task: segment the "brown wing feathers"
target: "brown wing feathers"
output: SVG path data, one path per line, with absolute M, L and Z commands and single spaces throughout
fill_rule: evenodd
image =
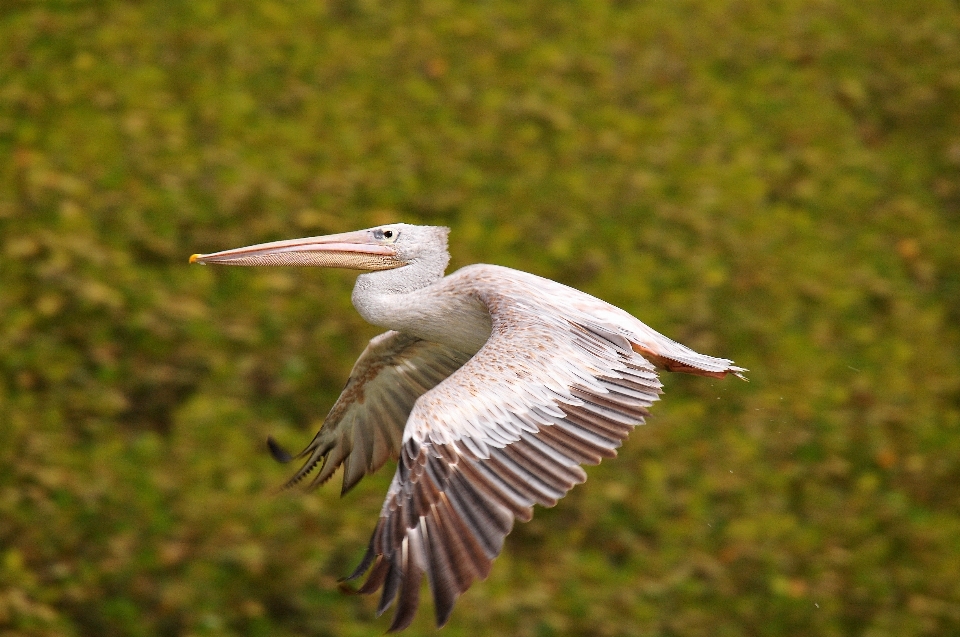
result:
M 291 456 L 272 439 L 268 439 L 271 455 L 280 462 L 287 462 L 295 458 L 306 458 L 303 465 L 284 486 L 288 488 L 299 483 L 318 467 L 318 471 L 308 485 L 313 488 L 325 483 L 340 466 L 344 466 L 342 494 L 348 492 L 364 475 L 374 472 L 388 459 L 396 456 L 400 446 L 404 426 L 411 409 L 419 396 L 438 384 L 466 362 L 469 356 L 442 345 L 425 341 L 392 330 L 374 338 L 357 361 L 341 395 L 331 409 L 321 428 L 309 445 L 295 456 Z
M 557 403 L 532 407 L 527 414 L 504 413 L 516 422 L 500 423 L 500 431 L 521 431 L 512 441 L 472 440 L 467 436 L 446 444 L 408 439 L 402 446 L 396 474 L 363 561 L 348 579 L 356 578 L 370 570 L 359 592 L 372 593 L 382 588 L 378 614 L 397 601 L 397 609 L 390 631 L 402 630 L 411 623 L 419 602 L 419 591 L 424 573 L 433 593 L 437 624 L 441 626 L 449 619 L 455 600 L 476 580 L 485 578 L 515 520 L 528 521 L 534 504 L 552 506 L 586 476 L 579 464 L 595 464 L 605 457 L 612 457 L 626 435 L 648 414 L 646 409 L 660 394 L 660 383 L 645 361 L 590 330 L 577 333 L 582 349 L 609 360 L 612 346 L 617 352 L 616 375 L 594 377 L 602 390 L 574 385 L 567 390 L 581 404 Z

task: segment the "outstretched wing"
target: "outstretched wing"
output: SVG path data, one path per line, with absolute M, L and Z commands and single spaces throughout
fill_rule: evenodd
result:
M 447 622 L 456 598 L 478 579 L 485 578 L 515 520 L 530 520 L 534 503 L 550 507 L 586 477 L 580 464 L 597 464 L 603 457 L 610 457 L 635 425 L 641 424 L 662 389 L 653 366 L 616 327 L 592 320 L 575 310 L 565 313 L 537 302 L 534 295 L 479 293 L 492 317 L 492 334 L 481 350 L 450 377 L 416 401 L 405 430 L 398 467 L 364 559 L 349 579 L 370 572 L 359 592 L 370 593 L 383 588 L 378 613 L 400 599 L 390 631 L 408 627 L 419 604 L 420 584 L 425 573 L 432 589 L 438 626 Z
M 300 482 L 319 465 L 320 469 L 310 482 L 311 489 L 326 482 L 340 465 L 344 465 L 342 493 L 346 493 L 364 476 L 377 470 L 390 458 L 397 456 L 408 416 L 416 400 L 462 366 L 471 356 L 446 346 L 426 341 L 395 331 L 389 331 L 372 339 L 354 366 L 344 389 L 311 443 L 295 457 L 307 459 L 285 486 L 291 486 Z M 283 458 L 271 443 L 276 456 Z

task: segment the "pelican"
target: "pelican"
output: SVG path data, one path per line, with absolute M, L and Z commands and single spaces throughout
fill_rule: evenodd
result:
M 396 223 L 348 233 L 279 241 L 190 257 L 191 263 L 245 266 L 288 265 L 360 269 L 351 302 L 366 321 L 388 330 L 372 339 L 355 364 L 344 389 L 313 440 L 294 457 L 268 438 L 271 453 L 279 460 L 305 459 L 286 486 L 298 484 L 312 474 L 310 488 L 323 484 L 343 466 L 342 494 L 394 457 L 398 466 L 364 557 L 347 581 L 367 575 L 358 592 L 370 594 L 382 589 L 377 615 L 398 601 L 390 632 L 409 627 L 418 608 L 422 579 L 425 574 L 432 592 L 438 628 L 448 621 L 456 600 L 476 580 L 485 579 L 515 520 L 529 521 L 534 505 L 551 506 L 587 477 L 581 466 L 612 457 L 629 432 L 642 422 L 662 391 L 656 368 L 718 378 L 731 374 L 745 380 L 742 369 L 726 359 L 702 355 L 658 333 L 623 310 L 580 291 L 535 275 L 497 265 L 473 264 L 446 276 L 448 228 Z

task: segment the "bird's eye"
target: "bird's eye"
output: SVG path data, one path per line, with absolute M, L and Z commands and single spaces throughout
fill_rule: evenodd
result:
M 373 231 L 374 238 L 379 241 L 383 241 L 391 243 L 395 241 L 400 233 L 396 230 L 392 229 L 381 229 L 379 228 Z

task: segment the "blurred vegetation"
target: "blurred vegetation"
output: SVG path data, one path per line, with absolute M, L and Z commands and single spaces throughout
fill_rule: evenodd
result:
M 348 230 L 393 220 L 451 225 L 454 266 L 481 261 L 509 265 L 563 281 L 626 308 L 667 335 L 750 368 L 751 384 L 671 375 L 653 418 L 564 501 L 514 530 L 490 577 L 463 596 L 444 635 L 854 636 L 960 635 L 960 44 L 960 9 L 955 2 L 886 0 L 480 2 L 341 0 L 5 1 L 0 8 L 0 635 L 370 635 L 388 626 L 373 617 L 375 599 L 342 595 L 335 581 L 359 560 L 393 470 L 387 468 L 340 501 L 337 487 L 279 496 L 273 491 L 287 473 L 264 453 L 268 433 L 292 447 L 308 442 L 374 328 L 364 324 L 348 303 L 354 276 L 341 272 L 190 268 L 187 255 L 275 239 Z M 409 634 L 432 633 L 429 602 Z

